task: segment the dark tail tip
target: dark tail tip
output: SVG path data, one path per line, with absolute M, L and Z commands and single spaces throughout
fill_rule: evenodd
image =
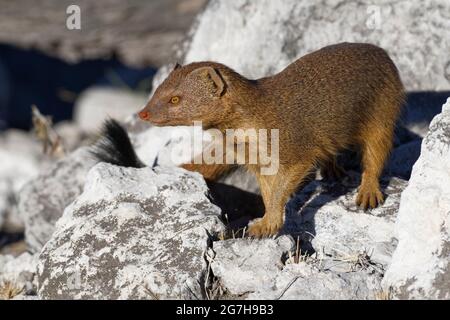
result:
M 138 157 L 132 145 L 127 132 L 118 122 L 112 119 L 109 119 L 104 122 L 101 133 L 101 137 L 93 146 L 90 152 L 95 158 L 101 162 L 104 162 L 120 166 L 139 168 L 145 167 L 145 165 Z

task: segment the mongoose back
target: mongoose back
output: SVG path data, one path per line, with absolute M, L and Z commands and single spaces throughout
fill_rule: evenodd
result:
M 255 80 L 249 80 L 223 64 L 211 62 L 198 62 L 176 67 L 156 90 L 154 94 L 139 115 L 142 119 L 161 126 L 192 125 L 193 121 L 202 121 L 204 128 L 217 128 L 223 131 L 228 128 L 279 129 L 279 169 L 275 175 L 263 175 L 258 172 L 259 165 L 245 165 L 257 176 L 266 211 L 264 216 L 249 226 L 249 234 L 255 236 L 265 236 L 277 233 L 283 224 L 284 208 L 289 197 L 312 169 L 319 165 L 327 172 L 337 172 L 335 158 L 338 152 L 349 147 L 357 147 L 361 150 L 362 176 L 356 199 L 357 204 L 365 209 L 376 207 L 384 201 L 378 179 L 392 146 L 395 124 L 405 97 L 403 86 L 396 67 L 385 51 L 375 45 L 354 43 L 342 43 L 325 47 L 300 58 L 275 75 Z M 185 164 L 184 168 L 202 173 L 206 179 L 215 180 L 230 169 L 230 164 Z

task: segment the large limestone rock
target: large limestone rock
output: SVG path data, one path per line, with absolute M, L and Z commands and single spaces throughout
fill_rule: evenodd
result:
M 337 0 L 309 1 L 288 0 L 281 2 L 268 0 L 258 1 L 241 0 L 233 1 L 211 0 L 200 19 L 187 49 L 184 62 L 211 60 L 224 63 L 246 76 L 252 78 L 263 77 L 280 71 L 296 58 L 327 45 L 340 42 L 370 42 L 386 49 L 398 67 L 407 90 L 450 90 L 450 21 L 447 16 L 450 6 L 447 0 L 405 1 L 385 0 L 380 2 Z
M 107 299 L 136 299 L 203 298 L 204 282 L 207 268 L 204 253 L 208 246 L 211 236 L 224 230 L 220 217 L 220 209 L 210 203 L 206 196 L 207 186 L 199 174 L 190 173 L 182 169 L 147 168 L 139 169 L 118 167 L 102 163 L 92 168 L 88 175 L 84 191 L 65 211 L 63 217 L 58 221 L 55 233 L 40 253 L 38 270 L 39 280 L 39 297 L 46 299 L 62 298 Z
M 36 178 L 29 181 L 19 193 L 19 201 L 18 205 L 19 211 L 25 222 L 25 235 L 27 244 L 30 251 L 35 252 L 39 252 L 43 246 L 50 238 L 54 230 L 55 223 L 61 216 L 65 208 L 82 192 L 86 173 L 96 162 L 89 153 L 87 148 L 80 148 L 75 152 L 56 162 L 39 174 Z
M 419 160 L 415 163 L 408 186 L 402 194 L 395 231 L 398 238 L 398 245 L 384 279 L 384 286 L 393 288 L 397 297 L 402 299 L 425 298 L 450 299 L 450 98 L 442 109 L 442 113 L 435 117 L 431 123 L 429 132 L 423 140 Z

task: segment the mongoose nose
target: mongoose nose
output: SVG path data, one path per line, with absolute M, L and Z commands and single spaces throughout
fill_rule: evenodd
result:
M 148 120 L 150 117 L 150 113 L 146 111 L 140 111 L 142 112 L 138 112 L 140 113 L 138 114 L 141 119 L 144 120 Z

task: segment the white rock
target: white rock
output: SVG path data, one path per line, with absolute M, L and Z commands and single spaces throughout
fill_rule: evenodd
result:
M 43 246 L 50 238 L 54 230 L 54 226 L 57 220 L 61 217 L 64 210 L 77 196 L 81 194 L 85 180 L 85 176 L 88 171 L 96 162 L 86 148 L 81 148 L 76 151 L 51 165 L 34 179 L 28 182 L 24 188 L 19 192 L 19 210 L 25 221 L 25 237 L 29 250 L 33 252 L 39 252 Z
M 61 138 L 63 142 L 64 149 L 66 152 L 71 152 L 83 145 L 87 144 L 87 136 L 85 132 L 74 122 L 70 121 L 63 121 L 54 125 L 55 130 Z
M 99 87 L 94 87 L 84 91 L 77 101 L 74 110 L 74 120 L 80 128 L 87 132 L 97 132 L 105 119 L 112 118 L 120 121 L 123 120 L 131 114 L 140 110 L 143 106 L 147 99 L 145 95 L 141 95 L 128 90 L 114 89 Z
M 407 182 L 398 178 L 392 178 L 383 190 L 386 195 L 385 203 L 381 206 L 366 212 L 356 206 L 355 201 L 357 188 L 359 181 L 359 177 L 350 171 L 345 180 L 332 183 L 325 183 L 321 181 L 315 181 L 307 186 L 288 203 L 286 215 L 285 232 L 292 234 L 299 234 L 300 239 L 304 241 L 304 250 L 311 249 L 306 245 L 310 241 L 314 250 L 321 259 L 327 256 L 341 259 L 351 259 L 361 254 L 368 254 L 373 262 L 386 266 L 389 262 L 396 243 L 394 232 L 394 226 L 401 193 L 406 186 Z
M 32 178 L 38 174 L 40 168 L 45 161 L 40 156 L 41 151 L 39 147 L 39 143 L 32 138 L 30 134 L 19 130 L 8 130 L 0 136 L 0 229 L 5 229 L 11 232 L 19 232 L 23 231 L 24 225 L 23 218 L 16 209 L 17 199 L 17 194 L 22 187 Z
M 372 274 L 363 270 L 348 272 L 333 272 L 319 271 L 306 262 L 301 262 L 297 264 L 288 264 L 279 275 L 275 278 L 275 290 L 269 291 L 258 291 L 249 295 L 247 299 L 261 299 L 265 300 L 269 299 L 294 300 L 357 300 L 376 299 L 377 295 L 381 293 L 380 283 L 381 279 L 378 274 Z
M 210 2 L 201 16 L 185 55 L 185 63 L 196 61 L 209 60 L 221 62 L 250 78 L 263 77 L 280 71 L 296 58 L 330 44 L 347 41 L 352 42 L 367 42 L 376 44 L 386 49 L 398 67 L 407 90 L 448 90 L 450 85 L 450 21 L 446 15 L 450 8 L 449 2 L 445 0 L 405 1 L 386 0 L 375 4 L 371 1 L 327 0 L 323 1 L 291 0 L 280 2 L 271 0 L 253 1 L 242 0 L 230 1 L 215 0 Z
M 390 266 L 386 273 L 383 283 L 386 288 L 393 287 L 398 298 L 406 299 L 417 298 L 450 299 L 450 98 L 442 109 L 442 113 L 436 116 L 431 123 L 429 132 L 422 142 L 421 154 L 414 166 L 408 186 L 402 194 L 398 218 L 395 229 L 399 242 Z
M 66 209 L 62 218 L 58 221 L 55 232 L 40 254 L 38 271 L 39 279 L 39 297 L 47 299 L 62 298 L 111 299 L 202 298 L 202 283 L 207 267 L 204 256 L 209 240 L 208 233 L 215 234 L 223 230 L 223 225 L 219 219 L 220 209 L 210 203 L 206 196 L 207 186 L 199 174 L 188 172 L 182 169 L 147 168 L 139 169 L 118 167 L 101 163 L 90 170 L 83 193 Z
M 231 294 L 239 296 L 253 292 L 258 288 L 259 291 L 271 290 L 275 283 L 275 277 L 283 269 L 283 263 L 282 259 L 289 251 L 293 250 L 294 243 L 289 237 L 284 236 L 275 240 L 271 239 L 261 239 L 257 240 L 245 239 L 218 241 L 213 243 L 213 249 L 216 254 L 212 260 L 211 267 L 214 275 L 218 278 L 221 283 Z
M 348 272 L 332 272 L 320 270 L 315 262 L 303 262 L 285 264 L 289 252 L 293 250 L 294 241 L 285 235 L 275 240 L 271 239 L 256 240 L 242 239 L 237 239 L 214 242 L 214 254 L 211 265 L 213 273 L 220 285 L 230 298 L 261 299 L 373 299 L 380 288 L 381 275 L 363 270 Z
M 295 241 L 285 236 L 275 239 L 252 240 L 241 239 L 213 242 L 214 254 L 211 265 L 213 273 L 226 293 L 232 297 L 251 299 L 373 299 L 382 297 L 381 279 L 385 269 L 389 263 L 397 242 L 394 236 L 394 227 L 402 190 L 406 187 L 407 182 L 398 178 L 382 181 L 386 186 L 383 190 L 386 195 L 386 201 L 381 207 L 365 212 L 355 206 L 356 188 L 359 182 L 359 175 L 348 171 L 348 176 L 342 181 L 335 182 L 315 181 L 310 183 L 290 200 L 287 206 L 286 219 L 282 233 L 292 234 Z M 308 262 L 292 263 L 293 242 L 299 242 L 302 255 L 312 255 L 305 260 Z
M 26 299 L 25 297 L 36 295 L 37 285 L 37 281 L 36 274 L 38 258 L 37 255 L 32 255 L 28 253 L 24 253 L 17 257 L 14 257 L 10 255 L 0 255 L 0 285 L 4 285 L 8 283 L 19 291 L 21 293 L 14 299 Z

